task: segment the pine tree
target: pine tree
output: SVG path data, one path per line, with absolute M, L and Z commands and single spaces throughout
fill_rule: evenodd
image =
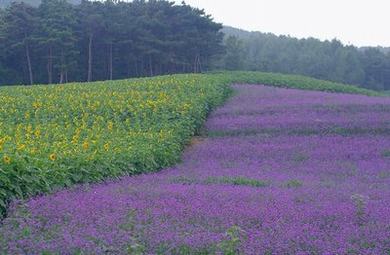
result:
M 75 16 L 73 6 L 65 0 L 43 0 L 41 5 L 39 7 L 40 20 L 39 24 L 40 28 L 39 43 L 44 48 L 47 53 L 47 69 L 48 83 L 53 83 L 53 67 L 57 67 L 59 74 L 59 83 L 62 83 L 68 80 L 68 72 L 74 63 L 74 59 L 77 54 L 75 45 L 76 41 L 75 33 L 74 29 L 76 24 Z
M 88 46 L 88 63 L 87 80 L 88 82 L 92 81 L 93 75 L 92 71 L 93 65 L 93 49 L 95 42 L 100 39 L 99 36 L 104 29 L 103 7 L 104 7 L 102 3 L 98 2 L 90 2 L 86 0 L 83 0 L 79 7 L 79 12 L 81 23 L 80 21 L 79 28 L 87 38 Z
M 11 54 L 15 51 L 20 51 L 24 52 L 25 58 L 25 65 L 27 66 L 29 83 L 32 84 L 34 83 L 33 75 L 32 58 L 31 59 L 32 51 L 32 45 L 34 30 L 36 26 L 37 16 L 36 10 L 32 7 L 25 4 L 23 2 L 19 3 L 13 2 L 5 11 L 3 18 L 4 23 L 2 27 L 3 41 L 8 54 Z

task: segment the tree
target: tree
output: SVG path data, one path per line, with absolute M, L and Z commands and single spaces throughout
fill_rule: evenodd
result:
M 364 69 L 366 74 L 365 79 L 365 86 L 368 87 L 378 89 L 383 89 L 388 88 L 390 83 L 389 79 L 390 77 L 389 72 L 390 68 L 389 63 L 389 58 L 384 55 L 379 49 L 371 48 L 367 48 L 363 53 L 362 57 L 361 57 L 364 64 Z
M 103 18 L 103 28 L 105 36 L 104 37 L 104 42 L 107 47 L 109 80 L 113 80 L 113 50 L 114 46 L 117 42 L 116 34 L 117 36 L 122 28 L 120 21 L 117 19 L 119 15 L 119 8 L 116 7 L 116 0 L 108 0 L 104 3 Z
M 2 27 L 3 40 L 3 44 L 7 50 L 7 54 L 15 54 L 14 51 L 23 51 L 25 56 L 25 62 L 27 67 L 28 73 L 28 79 L 30 84 L 34 84 L 34 78 L 32 64 L 31 53 L 32 44 L 34 32 L 35 26 L 36 28 L 37 16 L 36 9 L 21 2 L 22 3 L 13 2 L 5 11 L 3 18 L 4 23 Z
M 238 37 L 234 36 L 230 36 L 225 39 L 225 41 L 226 53 L 223 62 L 224 69 L 229 70 L 238 70 L 243 69 L 244 53 L 243 43 Z
M 53 83 L 53 66 L 56 66 L 60 73 L 59 82 L 62 83 L 68 80 L 68 72 L 74 63 L 75 61 L 73 60 L 77 53 L 75 46 L 76 40 L 74 31 L 76 22 L 73 6 L 65 0 L 43 0 L 41 5 L 39 7 L 39 30 L 40 32 L 38 40 L 40 45 L 44 48 L 47 53 L 47 68 L 48 84 Z
M 222 25 L 213 21 L 210 15 L 206 15 L 204 11 L 192 7 L 182 2 L 181 8 L 179 13 L 181 22 L 183 22 L 181 34 L 181 47 L 180 52 L 183 52 L 185 65 L 191 69 L 183 68 L 184 73 L 185 72 L 190 70 L 196 73 L 201 72 L 204 68 L 208 68 L 213 58 L 214 57 L 223 53 L 224 48 L 222 44 L 223 38 L 223 34 L 220 32 Z
M 390 56 L 386 54 L 386 49 L 380 47 L 376 48 L 370 47 L 360 48 L 344 45 L 338 40 L 326 41 L 322 41 L 313 38 L 303 39 L 298 39 L 287 36 L 279 36 L 257 32 L 248 32 L 227 27 L 222 30 L 226 33 L 224 44 L 227 49 L 223 58 L 233 59 L 239 57 L 234 55 L 230 49 L 236 43 L 228 36 L 237 36 L 242 43 L 245 54 L 242 66 L 230 66 L 226 66 L 227 69 L 236 69 L 300 74 L 322 79 L 354 84 L 373 89 L 385 89 L 389 87 L 390 79 Z M 229 64 L 233 61 L 229 59 Z
M 80 4 L 78 13 L 80 18 L 79 29 L 87 36 L 88 48 L 88 63 L 87 80 L 88 82 L 92 81 L 93 49 L 94 43 L 98 38 L 99 34 L 103 32 L 104 26 L 103 11 L 103 4 L 99 2 L 91 2 L 87 0 L 82 0 L 81 4 Z

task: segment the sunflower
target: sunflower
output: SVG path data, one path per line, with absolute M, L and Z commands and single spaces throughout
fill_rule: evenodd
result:
M 108 124 L 107 129 L 108 127 L 108 130 L 112 131 L 113 130 L 113 126 L 114 126 L 113 122 L 109 121 Z
M 55 161 L 57 158 L 56 154 L 54 153 L 52 154 L 50 154 L 49 158 L 51 161 Z
M 86 141 L 84 141 L 82 145 L 82 147 L 84 150 L 88 150 L 89 148 L 89 143 Z
M 9 156 L 5 155 L 3 158 L 4 163 L 6 164 L 10 164 L 11 162 L 11 158 Z
M 35 130 L 34 134 L 36 137 L 40 137 L 41 133 L 41 131 L 39 130 Z
M 24 150 L 26 147 L 26 145 L 24 144 L 18 144 L 17 146 L 17 150 L 20 151 Z
M 104 143 L 104 148 L 107 152 L 109 150 L 110 146 L 107 142 L 105 145 Z

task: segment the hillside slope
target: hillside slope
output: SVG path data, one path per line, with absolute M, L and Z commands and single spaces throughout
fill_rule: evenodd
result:
M 62 85 L 40 86 L 20 86 L 0 88 L 0 118 L 2 122 L 0 126 L 0 170 L 0 178 L 4 183 L 0 188 L 0 213 L 5 211 L 8 201 L 50 191 L 80 183 L 95 182 L 126 175 L 155 171 L 173 164 L 179 159 L 183 147 L 202 124 L 209 111 L 222 102 L 229 92 L 228 85 L 235 83 L 265 84 L 281 87 L 372 95 L 382 94 L 348 85 L 339 84 L 300 76 L 250 72 L 232 72 L 200 75 L 178 75 L 149 78 L 90 83 L 77 83 Z
M 217 254 L 387 254 L 390 248 L 390 184 L 390 128 L 387 122 L 390 118 L 390 98 L 329 93 L 240 84 L 233 86 L 234 96 L 223 106 L 212 113 L 206 124 L 207 135 L 193 143 L 185 153 L 180 164 L 157 173 L 126 178 L 94 185 L 87 185 L 22 202 L 12 210 L 0 229 L 0 254 L 124 254 L 174 254 L 178 255 Z

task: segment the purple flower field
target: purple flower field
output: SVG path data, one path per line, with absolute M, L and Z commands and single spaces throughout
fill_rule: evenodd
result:
M 155 174 L 124 178 L 120 181 L 80 187 L 33 199 L 21 204 L 14 205 L 0 230 L 0 254 L 286 254 L 390 254 L 390 98 L 293 90 L 251 85 L 235 85 L 235 95 L 221 108 L 212 113 L 206 125 L 210 137 L 198 139 L 186 151 L 181 164 Z

